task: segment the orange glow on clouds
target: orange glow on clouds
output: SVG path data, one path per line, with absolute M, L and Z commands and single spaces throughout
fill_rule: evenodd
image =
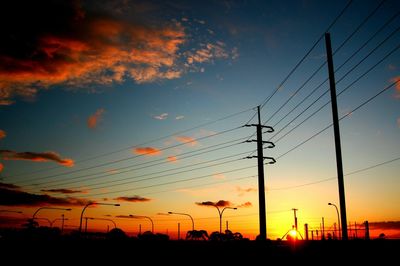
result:
M 0 164 L 0 172 L 2 172 L 4 168 L 4 166 L 1 162 Z
M 188 136 L 178 136 L 177 135 L 176 140 L 182 143 L 185 143 L 190 146 L 194 146 L 198 145 L 198 143 L 196 139 Z
M 161 151 L 159 149 L 151 147 L 139 147 L 134 149 L 134 153 L 140 155 L 156 156 L 161 154 Z
M 0 140 L 6 137 L 6 132 L 5 131 L 0 129 Z
M 68 167 L 73 167 L 75 162 L 71 159 L 67 158 L 61 158 L 60 155 L 54 152 L 45 152 L 41 153 L 31 152 L 18 152 L 7 150 L 1 150 L 0 153 L 1 158 L 5 160 L 26 160 L 36 162 L 45 162 L 52 161 L 56 162 L 61 165 Z
M 168 156 L 167 159 L 169 162 L 174 163 L 178 161 L 176 160 L 178 160 L 176 156 Z
M 99 109 L 93 114 L 89 116 L 87 120 L 87 124 L 88 128 L 92 129 L 96 128 L 98 124 L 102 119 L 103 115 L 105 111 L 102 107 L 101 109 Z
M 400 99 L 400 76 L 397 76 L 395 77 L 390 80 L 391 82 L 395 82 L 397 81 L 395 88 L 395 93 L 394 97 L 398 99 Z

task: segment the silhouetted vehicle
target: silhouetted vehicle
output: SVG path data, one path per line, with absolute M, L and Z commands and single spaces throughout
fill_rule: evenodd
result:
M 154 234 L 150 231 L 146 231 L 142 234 L 140 234 L 137 236 L 139 240 L 152 241 L 156 240 L 159 241 L 165 241 L 169 240 L 169 236 L 165 234 L 158 233 Z
M 111 230 L 107 233 L 107 237 L 108 239 L 117 240 L 123 240 L 128 238 L 128 237 L 124 231 L 122 229 L 118 228 L 115 228 Z
M 209 238 L 207 231 L 203 230 L 190 230 L 192 231 L 188 231 L 186 235 L 186 240 L 208 240 Z

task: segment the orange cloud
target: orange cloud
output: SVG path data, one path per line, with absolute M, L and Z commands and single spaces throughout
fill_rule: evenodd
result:
M 256 192 L 257 192 L 257 189 L 255 188 L 246 188 L 236 187 L 237 192 L 238 190 L 239 196 L 243 196 L 245 193 Z
M 227 207 L 232 206 L 232 203 L 230 201 L 220 200 L 217 202 L 213 202 L 209 201 L 203 202 L 197 202 L 194 204 L 201 206 L 212 206 L 223 207 Z
M 398 76 L 393 78 L 389 81 L 393 82 L 397 82 L 395 88 L 395 93 L 394 97 L 397 99 L 400 99 L 400 76 Z
M 0 140 L 6 137 L 6 132 L 5 131 L 0 129 Z
M 41 190 L 42 192 L 55 193 L 69 194 L 78 193 L 84 193 L 84 191 L 79 190 L 63 189 L 43 189 Z
M 187 136 L 178 136 L 174 138 L 181 143 L 185 143 L 190 146 L 196 146 L 198 143 L 195 138 L 194 138 Z
M 137 202 L 144 202 L 149 201 L 152 199 L 142 197 L 135 195 L 136 196 L 128 197 L 120 197 L 113 199 L 116 200 L 120 201 Z
M 11 4 L 7 9 L 7 15 L 0 18 L 0 24 L 7 24 L 7 30 L 3 32 L 4 40 L 0 44 L 0 105 L 11 105 L 17 97 L 32 101 L 39 90 L 48 89 L 58 84 L 70 88 L 96 88 L 92 85 L 109 85 L 123 82 L 127 79 L 133 79 L 137 84 L 178 78 L 189 72 L 201 72 L 204 68 L 197 65 L 203 63 L 212 63 L 218 59 L 236 59 L 239 54 L 236 48 L 228 49 L 224 43 L 212 40 L 213 34 L 204 35 L 188 21 L 151 20 L 153 8 L 145 10 L 137 9 L 130 9 L 130 17 L 136 18 L 128 20 L 116 19 L 115 14 L 107 14 L 107 10 L 115 11 L 116 9 L 105 8 L 103 3 L 87 4 L 89 8 L 85 9 L 75 1 L 41 1 L 33 3 L 25 3 L 24 8 L 30 12 L 21 12 L 19 4 Z M 25 21 L 23 28 L 18 23 L 9 23 L 9 16 L 15 21 Z M 199 40 L 209 39 L 207 43 Z M 195 30 L 196 34 L 190 33 Z
M 4 168 L 4 166 L 1 162 L 0 164 L 0 172 L 2 172 Z
M 57 153 L 53 152 L 45 152 L 41 153 L 29 152 L 18 152 L 7 150 L 0 150 L 0 157 L 5 160 L 26 160 L 36 162 L 45 162 L 52 161 L 56 162 L 61 165 L 68 167 L 70 167 L 74 166 L 74 162 L 72 159 L 66 158 L 62 159 Z
M 238 207 L 252 207 L 252 203 L 250 202 L 246 202 L 244 203 L 237 206 Z
M 159 149 L 151 147 L 139 147 L 134 149 L 134 153 L 138 154 L 139 155 L 143 155 L 156 156 L 161 154 L 161 151 Z
M 176 156 L 168 156 L 167 159 L 169 162 L 174 163 L 178 161 L 176 160 L 178 160 Z
M 87 120 L 87 124 L 88 128 L 92 129 L 96 128 L 98 124 L 102 119 L 103 115 L 105 111 L 103 108 L 100 108 L 93 114 L 89 116 Z

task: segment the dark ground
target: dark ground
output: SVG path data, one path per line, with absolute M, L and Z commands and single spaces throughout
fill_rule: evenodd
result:
M 169 265 L 186 265 L 190 264 L 199 265 L 243 265 L 249 263 L 263 265 L 279 263 L 285 265 L 289 264 L 336 265 L 373 265 L 399 265 L 400 247 L 400 240 L 378 240 L 320 241 L 298 241 L 294 244 L 287 241 L 269 241 L 265 242 L 249 241 L 231 241 L 223 242 L 201 241 L 148 241 L 127 239 L 123 240 L 103 240 L 68 239 L 46 240 L 10 240 L 0 239 L 1 261 L 13 262 L 1 265 L 23 265 L 27 263 L 34 265 L 119 265 L 123 264 L 130 265 L 158 265 L 162 264 Z

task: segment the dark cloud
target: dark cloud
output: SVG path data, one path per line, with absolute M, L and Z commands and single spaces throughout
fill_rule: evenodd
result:
M 224 43 L 209 38 L 201 39 L 199 34 L 190 34 L 190 23 L 165 18 L 165 9 L 160 2 L 156 4 L 139 4 L 135 1 L 51 0 L 30 1 L 20 0 L 2 1 L 0 20 L 2 39 L 0 43 L 0 105 L 11 105 L 17 97 L 32 101 L 39 91 L 59 85 L 70 88 L 97 91 L 100 86 L 123 82 L 127 79 L 133 79 L 137 84 L 168 79 L 176 79 L 189 72 L 204 72 L 204 68 L 197 65 L 212 62 L 218 59 L 228 59 L 231 53 Z M 237 51 L 231 57 L 236 57 Z
M 4 183 L 0 182 L 0 188 L 9 189 L 20 189 L 20 187 L 16 185 L 12 184 Z
M 79 190 L 63 189 L 43 189 L 40 191 L 50 193 L 59 193 L 68 194 L 79 193 L 83 193 L 84 191 Z
M 70 167 L 74 166 L 74 162 L 72 159 L 66 158 L 61 158 L 57 153 L 53 152 L 45 152 L 41 153 L 31 152 L 19 152 L 8 150 L 0 150 L 0 158 L 6 160 L 27 160 L 37 162 L 43 162 L 52 161 L 56 162 L 61 165 L 68 167 Z
M 135 195 L 136 196 L 128 197 L 124 197 L 124 196 L 113 199 L 115 200 L 121 201 L 136 202 L 144 202 L 149 201 L 152 199 L 142 197 Z
M 387 229 L 400 230 L 400 221 L 385 221 L 383 222 L 371 222 L 369 223 L 370 229 Z
M 203 202 L 196 202 L 197 205 L 202 206 L 211 206 L 224 207 L 228 207 L 232 206 L 232 203 L 230 201 L 220 200 L 217 202 L 213 202 L 209 201 Z
M 7 206 L 41 206 L 45 205 L 66 206 L 81 206 L 85 205 L 89 202 L 86 200 L 75 198 L 70 197 L 66 198 L 62 198 L 54 197 L 47 195 L 43 195 L 33 194 L 21 191 L 8 189 L 4 188 L 0 188 L 0 205 Z

